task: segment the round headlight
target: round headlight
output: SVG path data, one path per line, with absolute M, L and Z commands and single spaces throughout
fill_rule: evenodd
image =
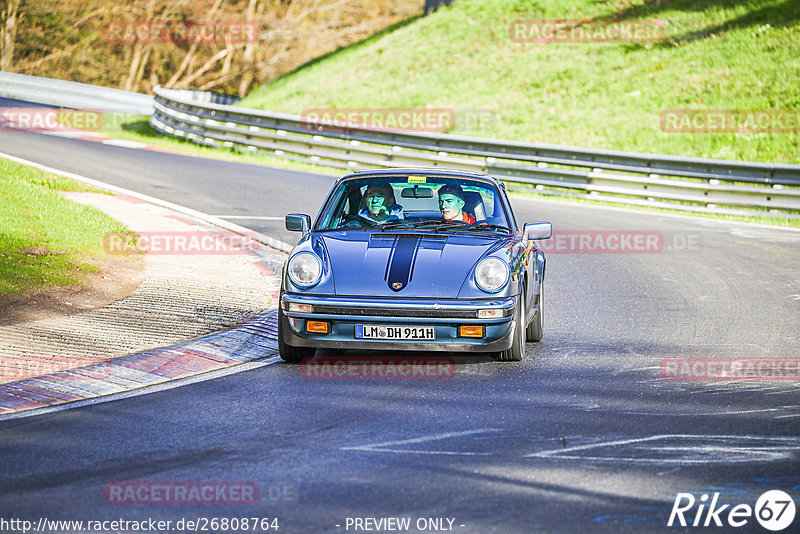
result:
M 490 257 L 481 261 L 475 269 L 475 280 L 479 288 L 490 293 L 498 291 L 505 286 L 509 278 L 509 268 L 506 262 L 498 258 Z
M 307 288 L 312 286 L 319 282 L 322 272 L 322 268 L 320 260 L 314 254 L 307 252 L 300 252 L 292 257 L 289 261 L 287 271 L 292 282 L 299 287 L 303 288 Z

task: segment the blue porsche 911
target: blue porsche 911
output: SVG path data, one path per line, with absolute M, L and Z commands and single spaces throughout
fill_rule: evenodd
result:
M 519 229 L 502 182 L 488 175 L 462 171 L 385 169 L 351 173 L 336 181 L 312 227 L 308 214 L 288 214 L 285 221 L 287 230 L 303 232 L 284 267 L 279 309 L 279 354 L 285 360 L 293 363 L 314 355 L 315 348 L 439 351 L 492 353 L 501 361 L 520 361 L 524 357 L 526 341 L 537 342 L 543 338 L 543 284 L 546 258 L 535 240 L 551 237 L 551 223 L 528 223 Z

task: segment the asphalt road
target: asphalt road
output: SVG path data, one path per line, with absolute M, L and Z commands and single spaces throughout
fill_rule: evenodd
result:
M 447 380 L 309 380 L 298 366 L 281 363 L 157 393 L 18 420 L 0 422 L 0 518 L 106 520 L 278 517 L 281 532 L 355 532 L 355 518 L 410 518 L 413 531 L 448 531 L 470 532 L 666 532 L 671 509 L 677 493 L 694 493 L 699 501 L 684 517 L 693 522 L 702 495 L 719 493 L 718 504 L 754 504 L 763 491 L 778 489 L 789 493 L 800 508 L 800 381 L 693 381 L 664 379 L 659 367 L 665 358 L 797 358 L 800 353 L 800 232 L 512 198 L 519 221 L 552 220 L 556 232 L 648 232 L 660 241 L 659 251 L 620 254 L 549 252 L 544 341 L 529 345 L 522 364 L 459 359 L 455 374 Z M 0 151 L 124 187 L 216 215 L 281 217 L 291 210 L 315 214 L 333 179 L 329 177 L 144 151 L 28 133 L 0 132 Z M 258 503 L 202 505 L 110 504 L 104 492 L 118 482 L 214 482 L 243 482 L 259 487 Z M 237 219 L 236 223 L 290 241 L 280 221 Z M 766 532 L 752 516 L 744 527 L 716 531 Z M 443 528 L 432 529 L 427 518 L 443 518 Z

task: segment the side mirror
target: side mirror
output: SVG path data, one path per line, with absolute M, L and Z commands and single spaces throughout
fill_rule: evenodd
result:
M 542 222 L 538 223 L 526 223 L 523 228 L 523 239 L 526 241 L 530 240 L 547 239 L 552 236 L 552 224 L 549 222 Z
M 287 214 L 285 218 L 285 226 L 287 230 L 301 232 L 305 236 L 310 230 L 311 223 L 310 216 L 305 214 Z

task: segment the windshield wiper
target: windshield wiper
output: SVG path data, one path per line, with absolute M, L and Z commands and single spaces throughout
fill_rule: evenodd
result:
M 406 227 L 416 228 L 425 226 L 433 224 L 441 224 L 443 221 L 435 220 L 417 221 L 417 222 L 405 220 L 401 220 L 403 221 L 398 221 L 381 225 L 378 227 L 383 231 L 391 229 Z
M 454 230 L 456 231 L 465 229 L 465 222 L 440 222 L 439 226 L 436 227 L 435 230 L 437 232 L 444 230 Z
M 510 229 L 507 227 L 502 225 L 481 223 L 472 223 L 474 224 L 462 229 L 465 231 L 481 231 L 485 230 L 494 231 L 500 231 L 510 233 Z
M 461 221 L 444 221 L 440 219 L 435 220 L 413 221 L 403 220 L 381 225 L 378 227 L 383 231 L 405 227 L 412 228 L 420 228 L 433 227 L 435 232 L 444 231 L 468 232 L 471 231 L 500 231 L 510 233 L 510 229 L 502 225 L 479 223 L 475 223 L 468 225 Z
M 422 228 L 433 227 L 435 232 L 465 227 L 466 223 L 459 221 L 449 221 L 438 219 L 433 220 L 419 221 L 411 224 L 413 228 Z

